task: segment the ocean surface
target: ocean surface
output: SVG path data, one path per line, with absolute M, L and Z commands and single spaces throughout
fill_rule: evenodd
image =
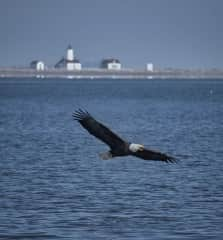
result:
M 42 240 L 55 239 L 106 239 L 135 240 L 150 239 L 156 240 L 163 239 L 223 239 L 223 81 L 214 79 L 204 80 L 130 80 L 108 79 L 95 80 L 47 79 L 2 79 L 0 81 L 0 239 L 38 239 Z M 179 159 L 177 165 L 154 161 L 145 161 L 131 157 L 119 158 L 107 161 L 100 160 L 97 154 L 108 150 L 107 146 L 90 135 L 76 122 L 72 118 L 72 112 L 79 108 L 87 109 L 97 120 L 102 122 L 124 138 L 129 140 L 169 154 Z

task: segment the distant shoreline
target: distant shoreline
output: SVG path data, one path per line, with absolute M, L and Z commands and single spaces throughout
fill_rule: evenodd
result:
M 95 69 L 97 68 L 79 70 L 74 71 L 70 71 L 62 69 L 49 69 L 42 71 L 38 71 L 34 69 L 26 68 L 0 68 L 0 78 L 11 78 L 9 77 L 18 78 L 22 78 L 20 77 L 27 78 L 31 77 L 42 78 L 60 78 L 81 79 L 88 78 L 93 79 L 97 78 L 130 79 L 146 79 L 175 78 L 194 79 L 192 78 L 203 79 L 212 78 L 223 79 L 223 70 L 215 70 L 217 69 L 209 70 L 184 70 L 178 69 L 156 70 L 152 72 L 144 70 L 125 69 L 119 70 Z

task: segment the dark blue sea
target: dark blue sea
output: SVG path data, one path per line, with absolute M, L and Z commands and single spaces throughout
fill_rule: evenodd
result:
M 223 239 L 223 81 L 214 79 L 204 80 L 181 79 L 133 80 L 105 79 L 98 80 L 44 79 L 2 79 L 0 81 L 0 239 L 37 239 L 41 240 L 60 239 L 89 239 L 93 240 L 116 239 L 124 240 L 133 239 L 141 240 L 146 239 L 194 239 Z M 179 159 L 177 165 L 154 161 L 145 161 L 131 157 L 119 158 L 107 161 L 100 160 L 98 154 L 109 149 L 104 144 L 90 135 L 76 122 L 72 118 L 73 111 L 79 108 L 87 109 L 97 120 L 102 122 L 124 138 L 132 142 L 141 143 L 153 149 L 167 153 Z

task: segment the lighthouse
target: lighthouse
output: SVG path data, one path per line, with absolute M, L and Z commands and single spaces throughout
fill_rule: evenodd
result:
M 73 49 L 71 45 L 69 45 L 67 49 L 66 58 L 66 68 L 68 71 L 77 70 L 81 70 L 81 65 L 79 61 L 79 60 L 74 57 L 74 53 Z
M 67 49 L 67 51 L 66 58 L 67 62 L 72 62 L 74 59 L 74 53 L 73 49 L 71 45 L 69 45 Z
M 69 45 L 67 49 L 65 57 L 61 57 L 63 58 L 57 63 L 56 62 L 55 68 L 62 68 L 68 70 L 68 71 L 81 70 L 82 67 L 80 61 L 76 58 L 75 58 L 73 49 L 71 45 Z

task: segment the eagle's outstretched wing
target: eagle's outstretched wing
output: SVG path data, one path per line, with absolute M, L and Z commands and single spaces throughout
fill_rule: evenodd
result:
M 74 119 L 78 121 L 88 132 L 105 143 L 111 147 L 111 149 L 119 147 L 125 144 L 125 141 L 123 140 L 117 135 L 110 130 L 110 129 L 94 119 L 87 111 L 84 111 L 80 109 L 76 111 L 73 114 Z
M 133 156 L 146 160 L 156 160 L 160 161 L 169 162 L 174 163 L 172 162 L 177 162 L 177 160 L 175 158 L 163 153 L 157 151 L 151 150 L 144 148 L 143 150 L 132 153 Z

